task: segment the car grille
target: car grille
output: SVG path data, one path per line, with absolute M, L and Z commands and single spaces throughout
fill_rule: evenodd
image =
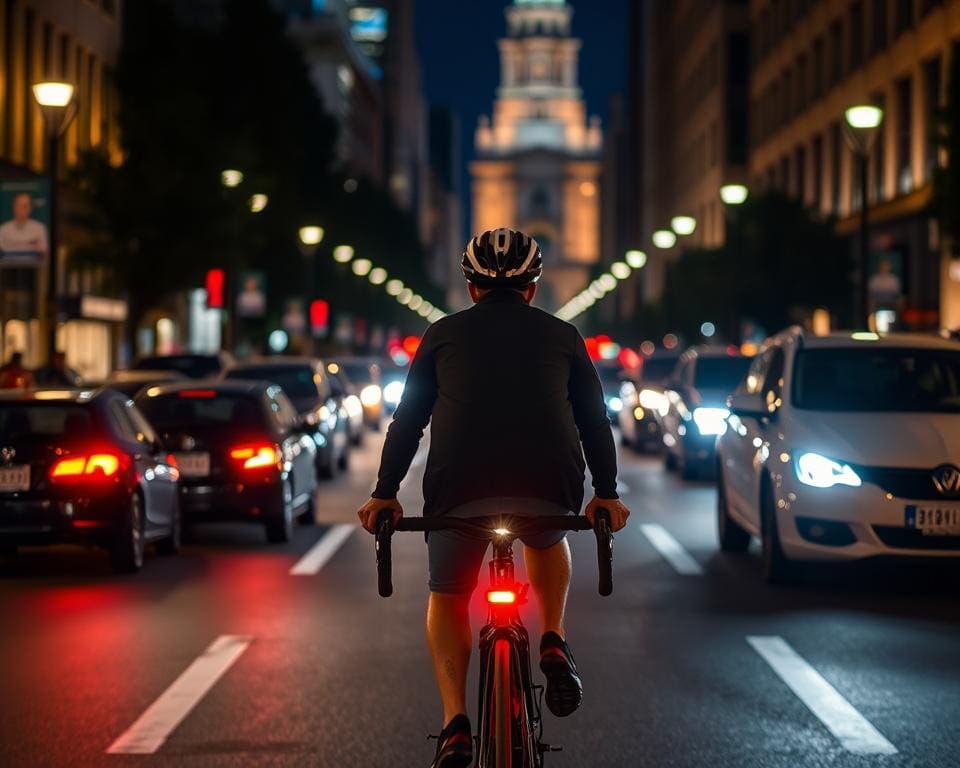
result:
M 942 500 L 946 497 L 937 491 L 933 481 L 933 469 L 907 469 L 870 467 L 853 465 L 852 467 L 863 481 L 879 486 L 888 493 L 898 498 L 918 500 Z
M 960 536 L 935 536 L 925 535 L 920 531 L 907 528 L 891 526 L 880 526 L 876 525 L 872 529 L 886 546 L 901 549 L 930 550 L 960 550 Z

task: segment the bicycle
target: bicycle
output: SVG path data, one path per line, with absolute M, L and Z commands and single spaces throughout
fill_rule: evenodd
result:
M 518 583 L 514 576 L 513 543 L 519 537 L 550 530 L 580 531 L 593 529 L 596 534 L 599 576 L 598 590 L 603 597 L 612 594 L 613 539 L 607 510 L 598 511 L 595 529 L 581 516 L 481 518 L 402 518 L 394 528 L 391 511 L 385 510 L 379 515 L 375 532 L 379 594 L 386 598 L 393 594 L 391 540 L 394 530 L 423 532 L 455 530 L 488 536 L 493 544 L 493 555 L 489 564 L 490 584 L 487 594 L 488 618 L 480 633 L 479 649 L 480 659 L 479 718 L 476 740 L 477 768 L 542 768 L 545 753 L 562 749 L 543 742 L 542 702 L 544 687 L 533 684 L 529 654 L 529 639 L 518 610 L 526 601 L 527 585 Z

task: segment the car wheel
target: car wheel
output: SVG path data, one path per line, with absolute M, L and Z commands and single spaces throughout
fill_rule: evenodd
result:
M 672 450 L 667 449 L 664 455 L 664 467 L 669 472 L 675 472 L 678 468 L 678 460 Z
M 363 443 L 363 428 L 357 430 L 351 437 L 350 441 L 353 446 L 360 447 Z
M 769 481 L 764 481 L 762 493 L 762 525 L 761 548 L 762 574 L 764 581 L 770 584 L 776 584 L 785 585 L 793 582 L 795 575 L 795 566 L 784 554 L 780 543 L 778 526 L 775 511 L 775 503 L 772 491 L 769 487 Z
M 344 449 L 339 458 L 337 464 L 338 469 L 342 472 L 346 472 L 349 468 L 350 450 L 348 446 L 345 446 Z
M 312 493 L 304 510 L 298 517 L 298 522 L 302 525 L 314 525 L 316 522 L 315 512 L 316 514 L 316 499 L 315 494 Z
M 178 500 L 174 506 L 170 535 L 157 543 L 156 549 L 159 554 L 166 556 L 170 556 L 178 554 L 180 550 L 182 541 L 182 525 L 180 507 Z
M 335 477 L 337 464 L 332 441 L 328 445 L 323 458 L 324 460 L 322 464 L 318 464 L 317 469 L 317 474 L 318 478 L 326 480 Z
M 131 498 L 120 525 L 113 535 L 109 550 L 112 568 L 117 573 L 134 573 L 140 570 L 143 564 L 144 556 L 144 521 L 142 500 L 138 492 L 133 492 Z
M 717 513 L 718 535 L 721 550 L 727 552 L 745 552 L 749 546 L 751 535 L 730 517 L 723 473 L 718 461 L 717 474 Z
M 293 510 L 292 491 L 287 480 L 280 487 L 280 498 L 265 523 L 267 539 L 271 543 L 284 543 L 289 541 L 293 534 Z
M 696 481 L 701 479 L 702 475 L 699 467 L 689 461 L 684 457 L 679 463 L 680 472 L 681 478 L 685 481 Z

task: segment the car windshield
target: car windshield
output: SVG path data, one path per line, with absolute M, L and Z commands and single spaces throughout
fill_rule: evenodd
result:
M 0 433 L 4 440 L 19 441 L 34 441 L 52 438 L 66 438 L 87 436 L 94 427 L 89 407 L 75 404 L 24 403 L 0 403 Z
M 265 426 L 262 412 L 255 397 L 220 393 L 210 394 L 205 391 L 198 396 L 188 391 L 143 398 L 137 405 L 150 422 L 160 431 L 176 431 L 195 428 L 256 428 Z
M 176 371 L 193 378 L 199 378 L 216 375 L 220 370 L 220 361 L 214 356 L 192 355 L 165 355 L 142 358 L 135 362 L 132 368 L 138 370 L 169 370 Z
M 752 362 L 751 358 L 740 356 L 728 356 L 726 357 L 701 357 L 697 359 L 694 381 L 694 386 L 698 389 L 713 389 L 731 392 L 737 387 L 746 374 Z
M 668 358 L 651 358 L 644 361 L 641 371 L 642 380 L 649 382 L 662 382 L 669 378 L 676 365 L 676 358 L 666 357 Z
M 602 384 L 607 387 L 619 386 L 621 382 L 621 376 L 622 368 L 611 366 L 599 366 L 597 369 Z
M 300 366 L 253 365 L 232 369 L 227 374 L 228 379 L 247 379 L 267 381 L 279 385 L 291 399 L 297 400 L 318 397 L 317 385 L 314 379 L 314 373 L 310 366 L 306 365 Z
M 793 383 L 793 403 L 796 408 L 823 411 L 960 413 L 960 352 L 948 350 L 884 348 L 807 349 L 796 355 Z

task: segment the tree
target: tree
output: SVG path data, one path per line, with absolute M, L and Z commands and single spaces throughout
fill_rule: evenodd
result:
M 948 237 L 951 245 L 951 253 L 954 258 L 960 258 L 960 46 L 956 46 L 952 56 L 947 85 L 947 97 L 945 106 L 937 112 L 934 129 L 934 137 L 940 152 L 946 156 L 945 164 L 937 166 L 934 176 L 934 193 L 933 206 L 940 223 L 942 233 Z

